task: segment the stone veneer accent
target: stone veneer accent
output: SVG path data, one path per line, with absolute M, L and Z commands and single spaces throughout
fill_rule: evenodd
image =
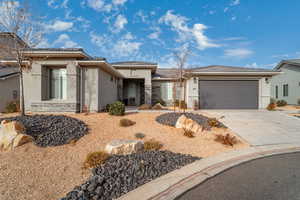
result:
M 57 102 L 40 102 L 38 103 L 31 103 L 31 111 L 34 112 L 79 112 L 80 108 L 80 104 L 78 103 Z

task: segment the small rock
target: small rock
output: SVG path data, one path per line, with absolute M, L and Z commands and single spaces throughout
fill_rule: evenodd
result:
M 107 144 L 105 148 L 105 151 L 110 154 L 116 154 L 125 155 L 129 154 L 136 153 L 143 151 L 144 147 L 144 145 L 142 141 L 138 140 L 113 140 L 113 141 Z
M 192 131 L 193 133 L 197 133 L 202 132 L 203 129 L 198 123 L 193 120 L 188 118 L 184 115 L 180 116 L 182 117 L 179 117 L 176 123 L 175 127 L 177 128 L 181 128 Z

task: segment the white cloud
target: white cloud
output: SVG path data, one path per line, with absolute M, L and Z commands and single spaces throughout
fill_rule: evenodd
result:
M 226 13 L 229 9 L 230 8 L 226 7 L 224 9 L 224 13 Z
M 238 18 L 236 16 L 232 16 L 231 19 L 233 21 L 234 21 Z
M 242 37 L 231 37 L 223 39 L 225 41 L 234 41 L 245 40 L 248 38 Z
M 240 58 L 245 58 L 253 54 L 254 52 L 248 49 L 242 48 L 237 48 L 235 49 L 227 49 L 224 51 L 224 55 L 227 57 Z
M 214 10 L 210 10 L 209 13 L 211 15 L 213 15 L 217 12 Z
M 161 29 L 158 27 L 153 27 L 152 29 L 155 31 L 153 32 L 147 36 L 149 37 L 147 38 L 154 39 L 158 40 L 161 33 Z
M 288 54 L 281 54 L 279 55 L 274 55 L 271 57 L 276 58 L 287 58 L 291 56 Z
M 131 33 L 127 33 L 117 39 L 112 38 L 111 36 L 103 35 L 99 35 L 93 32 L 90 33 L 91 42 L 97 46 L 100 47 L 100 50 L 107 55 L 113 58 L 119 58 L 123 57 L 134 56 L 138 54 L 141 46 L 142 44 L 143 43 L 135 41 L 134 42 L 135 38 Z
M 219 47 L 220 45 L 213 43 L 204 33 L 204 32 L 207 28 L 208 27 L 203 24 L 197 23 L 193 25 L 192 29 L 188 27 L 187 22 L 189 19 L 185 17 L 180 15 L 176 15 L 171 12 L 174 12 L 169 10 L 166 14 L 159 19 L 159 23 L 163 23 L 171 27 L 171 30 L 176 31 L 179 37 L 176 42 L 187 42 L 196 41 L 198 49 L 203 50 L 207 48 L 215 47 Z
M 251 64 L 247 64 L 246 67 L 253 68 L 258 68 L 258 66 L 256 62 L 255 62 Z
M 45 29 L 49 31 L 59 32 L 60 31 L 64 31 L 68 30 L 72 28 L 74 23 L 72 22 L 68 22 L 59 20 L 55 20 L 52 24 L 48 24 L 44 25 Z
M 141 10 L 139 10 L 136 14 L 136 16 L 140 18 L 143 23 L 146 23 L 148 18 L 148 16 Z
M 54 9 L 61 8 L 68 8 L 68 4 L 69 0 L 48 0 L 47 3 L 48 6 Z
M 106 3 L 105 0 L 87 0 L 80 3 L 83 8 L 86 5 L 95 10 L 99 12 L 108 12 L 108 13 L 112 11 L 113 10 L 118 10 L 118 8 L 124 5 L 127 1 L 128 0 L 112 0 L 111 3 Z
M 66 34 L 62 34 L 53 42 L 52 46 L 55 46 L 53 47 L 57 46 L 63 48 L 73 48 L 80 47 L 76 42 L 72 41 L 68 35 Z
M 231 4 L 229 5 L 233 6 L 236 6 L 240 4 L 240 0 L 232 0 Z
M 124 29 L 125 26 L 128 22 L 127 18 L 123 15 L 119 14 L 121 15 L 118 15 L 115 21 L 114 26 L 114 30 L 113 28 L 112 32 L 116 32 L 117 33 Z

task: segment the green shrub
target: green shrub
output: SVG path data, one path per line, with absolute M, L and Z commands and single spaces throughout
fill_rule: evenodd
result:
M 191 138 L 195 137 L 194 134 L 194 132 L 190 130 L 186 129 L 182 129 L 184 130 L 184 136 Z
M 120 126 L 123 127 L 128 127 L 133 125 L 137 123 L 129 119 L 125 118 L 123 119 L 121 119 L 119 123 Z
M 179 103 L 180 109 L 187 109 L 187 105 L 185 101 L 181 101 L 180 105 Z
M 276 104 L 275 103 L 271 103 L 267 106 L 267 110 L 272 111 L 274 111 L 276 107 Z
M 215 118 L 210 118 L 209 120 L 208 118 L 208 123 L 210 127 L 219 127 L 220 126 L 220 122 Z
M 18 101 L 12 101 L 10 102 L 6 105 L 5 110 L 6 113 L 10 113 L 19 112 L 20 110 L 20 105 Z
M 300 105 L 300 97 L 297 101 L 297 104 Z
M 277 106 L 280 107 L 287 105 L 287 102 L 284 100 L 280 100 L 278 101 L 277 102 Z
M 123 116 L 125 112 L 125 106 L 122 102 L 118 101 L 112 104 L 110 104 L 109 109 L 109 113 L 110 115 Z
M 162 148 L 163 146 L 164 145 L 160 142 L 155 140 L 155 139 L 151 139 L 147 141 L 144 143 L 144 150 L 158 150 Z
M 145 134 L 141 133 L 136 133 L 135 136 L 137 139 L 143 139 L 145 136 Z
M 178 107 L 179 105 L 179 100 L 177 98 L 174 103 L 174 106 Z
M 110 104 L 107 104 L 105 107 L 105 111 L 104 109 L 105 112 L 109 112 L 110 106 Z
M 88 154 L 84 163 L 84 168 L 93 168 L 98 166 L 102 164 L 109 158 L 109 154 L 105 153 L 107 152 L 99 151 L 101 152 L 93 152 Z

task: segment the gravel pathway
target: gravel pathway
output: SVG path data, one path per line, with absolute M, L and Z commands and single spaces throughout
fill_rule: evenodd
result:
M 159 123 L 170 126 L 175 127 L 177 121 L 180 116 L 185 115 L 186 117 L 191 119 L 195 121 L 199 124 L 205 129 L 203 130 L 210 130 L 211 128 L 209 124 L 208 123 L 209 118 L 205 116 L 199 114 L 189 113 L 166 113 L 157 117 L 156 120 Z M 218 127 L 223 127 L 225 128 L 226 126 L 220 122 Z
M 28 116 L 21 117 L 21 116 L 5 118 L 0 118 L 0 123 L 2 120 L 19 121 L 24 125 L 26 129 L 26 133 L 34 138 L 34 143 L 42 147 L 53 146 L 57 146 L 67 144 L 72 140 L 77 140 L 84 136 L 88 131 L 88 129 L 84 122 L 74 118 L 61 115 L 26 115 Z
M 115 155 L 108 159 L 105 164 L 92 170 L 93 175 L 83 184 L 74 188 L 74 190 L 68 193 L 65 198 L 60 199 L 62 200 L 90 200 L 88 199 L 97 200 L 108 200 L 117 198 L 126 193 L 158 177 L 180 168 L 195 161 L 200 159 L 200 158 L 182 154 L 175 153 L 168 151 L 147 151 L 142 153 L 120 156 Z

